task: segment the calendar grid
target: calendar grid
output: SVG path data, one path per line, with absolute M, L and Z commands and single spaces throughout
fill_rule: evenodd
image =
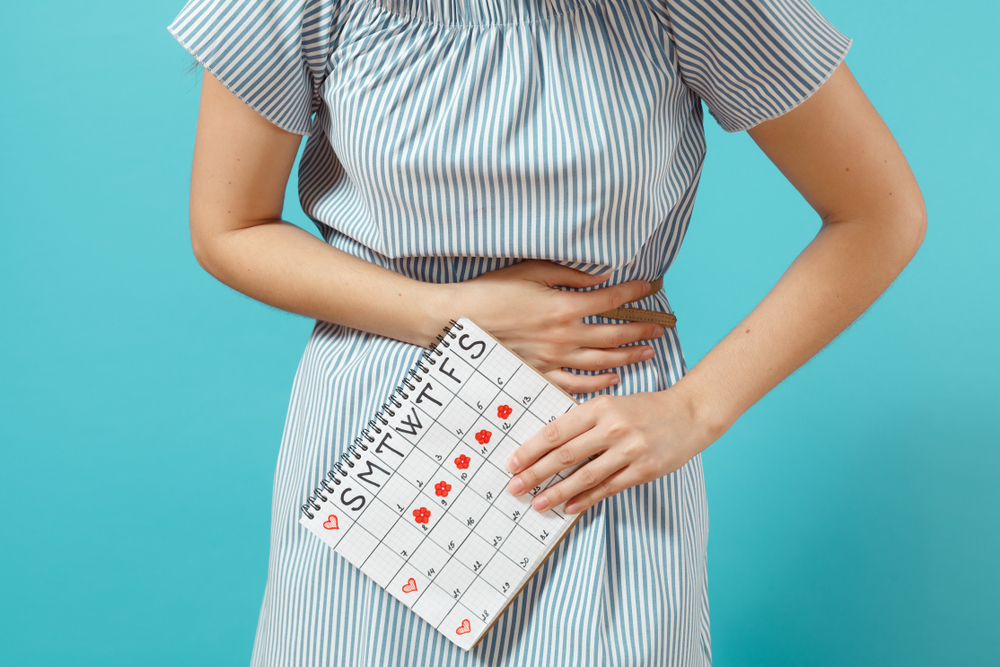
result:
M 502 548 L 497 548 L 496 552 L 502 555 L 524 571 L 528 565 L 519 563 L 510 558 L 508 554 L 504 552 Z M 506 543 L 508 537 L 514 534 L 519 526 L 518 521 L 512 521 L 512 525 L 508 532 L 504 537 L 503 543 Z M 481 573 L 476 573 L 476 578 L 481 580 L 502 595 L 504 594 L 495 587 L 493 583 L 483 578 L 482 577 Z M 533 403 L 546 389 L 546 384 L 542 387 L 529 403 Z M 515 366 L 513 371 L 507 379 L 511 379 L 518 371 L 525 367 L 523 366 Z M 507 394 L 505 393 L 501 385 L 498 390 L 497 394 L 493 396 L 494 401 L 499 396 Z M 474 372 L 479 374 L 489 380 L 489 379 L 482 370 L 481 366 L 473 370 Z M 522 527 L 522 530 L 544 545 L 544 541 L 540 540 L 533 534 Z M 483 465 L 489 465 L 499 469 L 492 461 L 485 460 Z M 501 368 L 504 370 L 509 370 L 510 362 L 505 360 L 504 366 Z M 496 502 L 497 498 L 494 498 L 490 503 L 489 508 L 493 508 Z M 478 410 L 486 410 L 486 405 L 482 408 L 475 408 Z M 470 533 L 466 540 L 468 540 L 474 533 Z M 467 486 L 463 491 L 463 493 L 469 490 Z M 512 429 L 516 422 L 516 421 L 511 424 Z M 495 553 L 491 558 L 491 560 L 496 557 Z M 492 351 L 496 351 L 498 348 L 494 347 Z M 455 558 L 455 555 L 452 555 L 448 558 Z M 502 470 L 503 474 L 507 474 L 505 470 Z M 457 550 L 462 549 L 460 544 Z M 485 571 L 485 565 L 482 571 Z M 539 417 L 536 413 L 534 416 Z M 560 514 L 559 516 L 565 520 Z M 520 419 L 520 414 L 517 418 Z
M 449 399 L 447 405 L 443 406 L 442 412 L 447 409 L 448 405 L 449 405 L 458 397 L 454 394 L 450 392 L 451 398 Z M 407 455 L 403 463 L 399 464 L 401 468 L 404 462 L 405 464 L 405 460 L 419 451 L 417 448 L 413 448 Z M 428 535 L 424 534 L 419 544 L 412 550 L 415 554 L 419 547 L 428 537 Z M 391 525 L 389 529 L 390 531 L 395 525 L 397 523 L 405 518 L 405 514 L 404 516 L 398 516 L 392 527 Z M 366 558 L 364 563 L 359 567 L 363 567 L 375 552 L 374 549 L 370 555 Z M 414 486 L 412 482 L 404 477 L 406 476 L 400 475 L 400 478 Z M 394 474 L 395 475 L 399 474 L 397 468 L 390 476 L 390 480 Z M 414 605 L 422 595 L 422 591 L 414 601 Z M 406 566 L 405 562 L 397 571 L 394 575 L 399 573 L 397 572 Z M 379 545 L 384 544 L 384 537 L 381 539 L 379 539 Z M 420 493 L 423 489 L 417 486 L 418 494 L 418 498 Z M 364 514 L 357 516 L 357 520 L 359 523 L 363 515 Z M 437 420 L 431 416 L 431 419 L 434 421 L 431 423 L 437 423 Z M 407 402 L 411 404 L 414 402 L 407 398 Z M 386 531 L 386 535 L 387 535 L 389 531 Z M 429 431 L 430 426 L 428 426 Z M 434 471 L 437 472 L 437 470 Z
M 442 413 L 450 406 L 452 402 L 459 398 L 457 395 L 449 392 L 451 394 L 451 398 L 449 399 L 447 404 L 442 408 Z M 405 516 L 398 516 L 392 526 L 385 532 L 386 536 L 398 522 L 405 519 Z M 368 562 L 375 553 L 374 549 L 360 566 L 362 568 L 366 566 Z M 456 547 L 455 552 L 457 552 L 462 546 L 468 538 L 468 536 Z M 448 561 L 442 567 L 442 569 L 454 558 L 455 554 L 454 553 L 449 555 Z M 360 522 L 363 517 L 365 512 L 361 512 L 363 513 L 356 518 L 356 525 Z M 404 564 L 400 566 L 394 574 L 394 576 L 400 572 L 398 571 L 406 567 L 405 561 Z M 418 451 L 415 447 L 407 456 L 408 458 Z M 384 537 L 378 540 L 378 546 L 384 545 Z M 431 536 L 427 534 L 422 537 L 420 544 Z M 405 476 L 400 475 L 400 478 L 412 485 L 412 482 L 404 477 Z M 413 600 L 415 605 L 419 600 L 422 595 L 422 593 Z M 398 475 L 398 468 L 395 472 L 394 470 L 391 476 L 390 474 L 390 480 L 393 475 Z M 469 488 L 466 486 L 459 495 L 459 497 Z M 438 466 L 438 467 L 435 471 L 435 473 L 442 468 L 443 468 L 443 464 Z M 419 543 L 413 550 L 414 554 L 418 548 L 419 550 Z M 433 423 L 438 423 L 434 417 L 431 417 Z M 407 399 L 407 404 L 412 404 L 412 400 Z M 418 494 L 424 489 L 418 488 Z M 478 579 L 479 575 L 474 573 Z M 461 439 L 459 437 L 459 443 L 461 443 Z M 473 533 L 470 532 L 469 536 L 471 536 Z M 501 393 L 498 389 L 498 395 Z M 401 468 L 403 464 L 401 462 L 400 466 Z M 454 446 L 451 450 L 454 451 Z M 370 531 L 365 531 L 370 533 L 371 535 Z M 346 533 L 344 537 L 347 537 Z M 477 373 L 478 371 L 473 370 Z M 483 463 L 488 463 L 487 461 Z M 510 530 L 513 531 L 513 528 Z M 405 458 L 404 461 L 405 464 Z
M 360 528 L 373 537 L 375 537 L 378 541 L 376 548 L 379 546 L 384 546 L 384 536 L 381 538 L 377 538 L 377 536 L 367 529 L 360 523 L 365 513 L 369 511 L 372 505 L 369 505 L 367 509 L 360 515 L 356 519 L 355 526 Z M 519 526 L 523 532 L 531 536 L 534 540 L 539 542 L 544 545 L 545 544 L 544 540 L 539 539 L 535 534 L 529 531 L 525 528 L 517 521 L 513 521 L 513 525 L 507 535 L 504 536 L 505 538 L 504 542 L 506 542 L 506 538 L 515 532 Z M 514 560 L 507 554 L 498 548 L 497 551 L 502 554 L 511 562 L 523 570 L 525 570 L 528 564 L 523 564 Z M 405 519 L 405 516 L 397 516 L 394 521 L 392 526 L 390 526 L 388 530 L 385 531 L 385 535 L 387 535 L 397 523 Z M 462 546 L 473 534 L 471 531 L 468 536 L 456 547 L 455 552 L 457 552 Z M 374 550 L 372 552 L 359 567 L 365 567 L 370 559 L 375 554 L 376 550 Z M 400 479 L 417 488 L 418 496 L 422 489 L 413 485 L 411 481 L 406 479 L 404 476 L 400 475 Z M 483 465 L 490 465 L 495 469 L 499 470 L 499 467 L 495 465 L 492 461 L 485 460 Z M 442 567 L 442 569 L 453 559 L 455 558 L 455 553 L 450 554 L 446 563 Z M 499 593 L 500 592 L 491 582 L 484 580 L 484 582 Z M 496 502 L 497 498 L 495 498 L 489 503 L 488 509 L 493 508 Z M 420 544 L 425 540 L 429 539 L 430 535 L 428 534 L 423 534 L 421 540 Z M 405 563 L 399 567 L 395 573 L 394 571 L 394 576 L 399 573 L 399 571 L 406 567 Z M 451 399 L 448 401 L 448 405 L 450 405 L 452 401 L 456 400 L 459 397 L 453 395 Z M 408 458 L 418 451 L 415 447 L 407 456 Z M 467 484 L 466 487 L 460 492 L 459 496 L 463 493 L 469 491 Z M 418 597 L 414 599 L 414 605 L 418 602 L 420 597 L 422 593 Z M 561 518 L 566 519 L 553 510 L 548 510 L 556 514 Z M 444 467 L 442 463 L 435 471 L 436 472 Z M 393 472 L 390 478 L 395 475 L 398 475 L 398 470 Z M 475 573 L 474 574 L 476 578 L 481 578 L 481 574 Z M 414 554 L 419 547 L 419 543 L 413 550 Z M 373 498 L 373 502 L 380 502 L 377 498 Z M 498 395 L 504 393 L 502 390 L 498 391 Z M 533 416 L 539 417 L 536 413 L 531 413 L 535 415 Z M 539 394 L 544 391 L 544 387 L 539 393 Z M 447 405 L 443 408 L 447 410 Z M 459 444 L 462 442 L 459 438 Z M 470 478 L 470 484 L 473 479 Z M 436 423 L 435 419 L 432 423 Z M 506 471 L 500 471 L 503 472 L 506 474 Z M 402 467 L 403 463 L 399 465 Z M 408 401 L 409 404 L 412 401 Z M 451 450 L 454 451 L 454 448 Z M 430 419 L 434 419 L 433 417 Z M 483 569 L 485 570 L 485 566 Z
M 471 325 L 442 348 L 432 368 L 425 370 L 402 404 L 413 414 L 393 427 L 400 435 L 399 450 L 387 445 L 400 459 L 383 460 L 380 449 L 364 446 L 367 458 L 344 478 L 364 492 L 361 507 L 353 507 L 341 496 L 344 507 L 358 512 L 331 545 L 362 571 L 460 646 L 478 639 L 520 591 L 525 582 L 575 522 L 554 509 L 536 513 L 530 502 L 537 489 L 515 499 L 506 492 L 507 481 L 513 476 L 505 470 L 506 457 L 544 424 L 573 407 L 575 402 L 471 322 L 463 319 L 460 324 Z M 302 522 L 321 537 L 328 524 Z M 380 483 L 374 482 L 373 468 L 387 475 Z M 561 480 L 555 475 L 539 485 L 542 489 Z

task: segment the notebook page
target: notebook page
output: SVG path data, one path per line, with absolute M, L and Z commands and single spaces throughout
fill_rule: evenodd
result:
M 312 519 L 302 516 L 301 523 L 415 613 L 466 651 L 474 647 L 578 518 L 566 514 L 562 505 L 540 513 L 530 507 L 532 496 L 571 473 L 577 466 L 556 475 L 521 497 L 515 498 L 505 490 L 511 476 L 504 467 L 511 453 L 548 422 L 575 406 L 576 402 L 465 317 L 454 326 L 421 370 L 384 414 L 387 424 L 378 422 L 345 470 Z

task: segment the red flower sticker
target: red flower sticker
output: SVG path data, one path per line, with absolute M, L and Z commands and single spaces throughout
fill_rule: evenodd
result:
M 427 524 L 429 520 L 431 512 L 425 507 L 421 507 L 412 511 L 415 519 L 416 523 L 421 524 Z
M 483 445 L 488 444 L 491 438 L 492 434 L 489 430 L 484 429 L 475 434 L 475 438 L 478 443 Z
M 453 486 L 442 480 L 434 486 L 436 496 L 446 497 L 452 488 Z
M 502 419 L 506 419 L 510 416 L 512 412 L 512 408 L 508 405 L 504 404 L 497 407 L 497 414 L 498 418 Z
M 454 459 L 455 464 L 458 469 L 467 469 L 471 461 L 469 457 L 464 454 Z

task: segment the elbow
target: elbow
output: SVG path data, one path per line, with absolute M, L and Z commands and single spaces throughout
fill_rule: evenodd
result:
M 199 220 L 193 213 L 190 218 L 190 234 L 191 246 L 193 254 L 200 267 L 210 274 L 214 276 L 215 272 L 213 271 L 214 263 L 213 258 L 214 256 L 212 238 L 206 229 L 206 225 L 199 223 Z
M 209 272 L 208 258 L 209 252 L 204 239 L 203 239 L 192 230 L 191 237 L 191 243 L 193 254 L 200 267 Z
M 914 258 L 925 239 L 927 228 L 927 213 L 923 199 L 918 189 L 914 188 L 912 192 L 902 197 L 894 196 L 853 214 L 842 212 L 823 216 L 823 227 L 847 223 L 859 233 L 858 239 L 868 250 L 877 254 L 879 263 L 892 273 L 894 279 Z
M 925 204 L 919 189 L 915 186 L 902 196 L 895 195 L 882 201 L 881 206 L 875 207 L 861 218 L 868 220 L 869 229 L 874 233 L 873 242 L 880 246 L 884 260 L 896 268 L 897 274 L 903 270 L 916 255 L 926 236 L 927 224 L 927 214 Z
M 191 238 L 191 245 L 194 257 L 198 263 L 202 268 L 207 270 L 206 261 L 207 263 L 207 250 L 205 246 L 204 240 L 199 237 L 192 229 Z
M 902 207 L 896 218 L 900 237 L 899 244 L 907 263 L 912 260 L 921 246 L 926 236 L 927 226 L 927 215 L 925 203 L 919 190 L 910 199 L 906 206 Z
M 891 270 L 894 279 L 906 268 L 916 255 L 926 236 L 927 217 L 921 200 L 914 205 L 900 206 L 887 215 L 881 216 L 882 223 L 873 226 L 878 240 L 872 239 L 876 247 L 881 247 L 881 260 L 886 268 Z

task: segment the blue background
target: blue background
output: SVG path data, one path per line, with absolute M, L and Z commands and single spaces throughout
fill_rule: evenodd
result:
M 272 475 L 292 378 L 312 322 L 259 305 L 221 285 L 198 267 L 189 248 L 187 200 L 200 74 L 185 74 L 191 59 L 164 29 L 183 1 L 3 3 L 0 199 L 4 221 L 0 243 L 0 500 L 3 541 L 0 551 L 0 663 L 7 665 L 244 665 L 248 661 L 266 574 Z M 928 237 L 912 265 L 860 321 L 744 416 L 704 457 L 712 523 L 709 548 L 713 643 L 717 665 L 925 665 L 990 663 L 1000 652 L 1000 544 L 998 304 L 996 190 L 998 179 L 997 5 L 991 2 L 817 0 L 817 7 L 855 43 L 847 62 L 901 144 L 923 188 L 929 213 Z M 690 232 L 667 284 L 691 366 L 761 299 L 819 226 L 814 214 L 745 134 L 725 135 L 708 119 L 709 156 Z M 284 217 L 312 229 L 297 203 L 293 177 Z

